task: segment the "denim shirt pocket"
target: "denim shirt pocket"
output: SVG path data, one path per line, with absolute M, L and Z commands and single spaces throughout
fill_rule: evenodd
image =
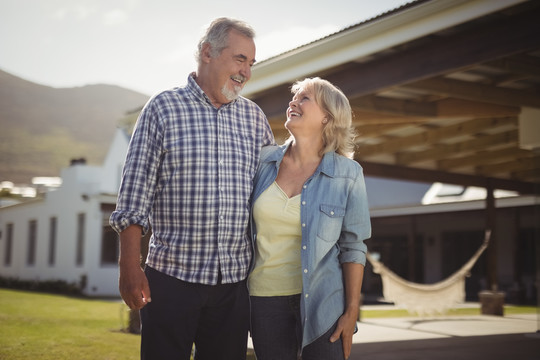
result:
M 322 239 L 329 242 L 334 242 L 338 240 L 341 231 L 343 220 L 345 213 L 345 208 L 341 206 L 325 204 L 320 204 L 320 214 L 318 226 L 318 230 L 317 235 Z

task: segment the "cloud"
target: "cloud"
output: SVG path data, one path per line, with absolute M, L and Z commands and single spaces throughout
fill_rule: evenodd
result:
M 61 20 L 70 19 L 70 18 L 78 20 L 83 20 L 88 18 L 94 14 L 97 10 L 92 6 L 79 5 L 75 6 L 62 7 L 57 9 L 51 14 L 54 19 Z
M 319 39 L 339 30 L 341 30 L 335 25 L 321 25 L 323 26 L 313 27 L 295 26 L 278 30 L 272 31 L 262 36 L 256 38 L 257 52 L 257 59 L 260 61 L 309 43 Z
M 125 23 L 127 22 L 129 17 L 127 13 L 124 11 L 119 9 L 115 9 L 105 13 L 103 16 L 103 23 L 108 26 L 112 26 L 120 24 Z

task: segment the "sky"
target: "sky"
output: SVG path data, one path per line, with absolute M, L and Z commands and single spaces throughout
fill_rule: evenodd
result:
M 249 0 L 0 0 L 0 69 L 27 80 L 44 85 L 60 88 L 99 84 L 116 85 L 150 95 L 165 89 L 184 84 L 189 73 L 196 70 L 195 51 L 198 42 L 208 24 L 217 17 L 226 16 L 246 21 L 255 29 L 257 53 L 256 60 L 260 61 L 320 38 L 388 11 L 408 2 L 407 0 Z

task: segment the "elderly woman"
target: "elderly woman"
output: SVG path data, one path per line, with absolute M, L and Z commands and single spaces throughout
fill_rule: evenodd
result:
M 285 360 L 340 359 L 347 359 L 351 351 L 353 334 L 356 328 L 367 247 L 363 241 L 372 235 L 363 172 L 359 164 L 351 159 L 353 148 L 352 111 L 346 96 L 330 82 L 319 78 L 309 78 L 295 83 L 292 87 L 293 98 L 289 104 L 285 126 L 291 135 L 284 145 L 263 148 L 261 163 L 255 178 L 252 206 L 252 225 L 251 232 L 254 249 L 254 260 L 248 282 L 251 300 L 252 322 L 251 330 L 255 352 L 258 360 L 276 359 Z

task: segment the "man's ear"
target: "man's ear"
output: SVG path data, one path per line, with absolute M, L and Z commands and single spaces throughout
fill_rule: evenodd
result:
M 205 63 L 209 63 L 211 58 L 211 47 L 209 43 L 205 43 L 202 47 L 201 54 L 201 60 Z

